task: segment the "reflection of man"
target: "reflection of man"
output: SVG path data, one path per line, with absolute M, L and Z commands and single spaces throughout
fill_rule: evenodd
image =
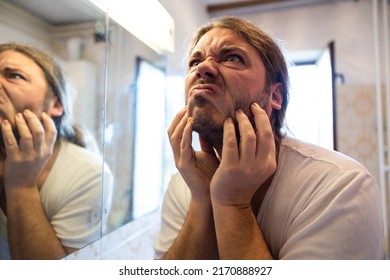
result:
M 59 259 L 91 242 L 100 238 L 102 223 L 101 195 L 102 191 L 102 158 L 85 149 L 80 131 L 70 124 L 71 102 L 62 71 L 52 58 L 36 49 L 21 44 L 1 44 L 0 49 L 0 114 L 1 128 L 0 173 L 1 177 L 0 194 L 1 207 L 0 214 L 0 259 Z M 111 187 L 112 176 L 108 169 L 104 168 L 104 179 L 107 186 Z M 103 199 L 106 203 L 110 196 Z
M 165 197 L 162 209 L 162 225 L 155 243 L 156 258 L 173 259 L 383 259 L 383 224 L 381 216 L 379 189 L 374 180 L 364 167 L 344 155 L 283 136 L 281 131 L 288 98 L 288 79 L 286 63 L 278 46 L 268 35 L 247 21 L 232 17 L 224 17 L 200 28 L 191 46 L 186 84 L 187 107 L 177 114 L 168 130 L 176 166 L 180 172 L 172 178 Z M 194 153 L 191 142 L 193 130 L 199 132 L 202 151 Z

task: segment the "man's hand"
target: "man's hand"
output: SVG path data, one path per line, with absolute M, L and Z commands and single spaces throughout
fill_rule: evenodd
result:
M 39 174 L 49 158 L 52 154 L 57 132 L 53 121 L 46 113 L 42 113 L 42 123 L 36 115 L 29 110 L 26 110 L 22 113 L 18 113 L 15 117 L 15 123 L 16 129 L 20 137 L 19 144 L 14 134 L 11 126 L 8 120 L 4 120 L 1 127 L 5 144 L 6 158 L 4 166 L 5 189 L 7 193 L 12 189 L 23 187 L 36 187 Z
M 41 172 L 53 152 L 57 132 L 53 121 L 46 113 L 42 113 L 41 120 L 33 113 L 29 110 L 26 110 L 22 113 L 18 113 L 15 117 L 15 128 L 18 135 L 19 133 L 18 141 L 15 136 L 9 121 L 4 120 L 1 127 L 4 139 L 6 155 L 4 166 L 4 185 L 6 194 L 7 206 L 7 220 L 8 238 L 11 258 L 16 259 L 59 259 L 65 257 L 68 251 L 62 245 L 46 216 L 45 210 L 43 208 L 39 192 L 38 179 Z
M 236 117 L 240 134 L 240 140 L 238 145 L 233 119 L 229 118 L 224 122 L 224 134 L 221 164 L 216 171 L 211 183 L 211 194 L 212 200 L 225 205 L 244 207 L 250 207 L 252 198 L 257 190 L 265 181 L 270 176 L 276 171 L 276 148 L 271 126 L 267 114 L 259 105 L 254 103 L 251 107 L 255 122 L 256 130 L 252 126 L 248 118 L 240 108 L 236 112 Z
M 276 170 L 276 150 L 274 138 L 268 116 L 256 103 L 250 106 L 256 126 L 255 130 L 247 117 L 239 108 L 236 113 L 240 138 L 238 143 L 232 118 L 227 119 L 224 124 L 224 133 L 221 163 L 211 181 L 210 191 L 219 255 L 221 259 L 273 259 L 251 207 L 251 202 L 256 192 L 263 184 Z
M 210 180 L 219 164 L 219 161 L 212 149 L 201 138 L 201 143 L 202 151 L 195 152 L 192 146 L 192 119 L 188 117 L 187 108 L 185 108 L 177 114 L 171 124 L 168 130 L 168 133 L 174 156 L 175 163 L 177 168 L 183 177 L 191 191 L 193 198 L 198 198 L 202 199 L 210 196 Z
M 212 215 L 212 207 L 210 197 L 210 180 L 219 164 L 219 162 L 211 146 L 201 139 L 200 140 L 202 150 L 195 153 L 192 144 L 192 125 L 191 118 L 188 117 L 187 108 L 185 108 L 178 113 L 172 122 L 168 130 L 168 133 L 174 156 L 175 163 L 177 168 L 190 189 L 192 196 L 187 215 L 181 230 L 168 251 L 163 257 L 163 259 L 214 259 L 218 258 L 218 251 L 215 234 L 214 221 Z

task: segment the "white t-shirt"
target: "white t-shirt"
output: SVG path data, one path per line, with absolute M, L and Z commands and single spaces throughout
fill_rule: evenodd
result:
M 104 229 L 102 226 L 106 224 L 111 206 L 111 200 L 113 188 L 113 176 L 107 165 L 103 165 L 103 161 L 101 156 L 69 142 L 62 141 L 58 156 L 40 191 L 41 202 L 46 213 L 48 219 L 63 246 L 74 248 L 80 248 L 100 238 Z M 0 259 L 10 259 L 7 237 L 7 219 L 0 207 Z M 102 180 L 104 180 L 104 195 L 103 195 Z
M 281 142 L 279 158 L 277 171 L 260 208 L 257 219 L 269 249 L 274 258 L 279 259 L 384 259 L 384 231 L 381 207 L 380 191 L 375 181 L 365 168 L 357 162 L 339 153 L 301 142 L 295 139 L 284 137 Z M 181 228 L 186 217 L 191 198 L 191 193 L 180 175 L 176 174 L 172 177 L 166 193 L 162 207 L 162 218 L 161 227 L 154 244 L 155 258 L 160 258 L 167 252 Z

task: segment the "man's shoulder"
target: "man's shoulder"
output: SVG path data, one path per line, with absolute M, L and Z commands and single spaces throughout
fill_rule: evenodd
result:
M 98 153 L 87 149 L 70 142 L 66 141 L 62 141 L 60 150 L 59 157 L 64 158 L 68 158 L 68 160 L 83 162 L 98 162 L 101 166 L 102 162 L 102 156 Z
M 81 175 L 82 174 L 101 174 L 103 163 L 104 165 L 103 157 L 99 154 L 72 143 L 64 141 L 61 143 L 61 147 L 51 172 L 57 173 L 57 172 L 73 174 L 74 177 L 77 174 Z
M 343 153 L 316 145 L 296 139 L 288 137 L 283 137 L 281 144 L 281 156 L 288 159 L 286 161 L 298 161 L 303 162 L 304 159 L 306 164 L 314 164 L 318 166 L 321 166 L 330 168 L 334 168 L 342 170 L 360 170 L 364 172 L 368 172 L 364 165 L 351 157 Z

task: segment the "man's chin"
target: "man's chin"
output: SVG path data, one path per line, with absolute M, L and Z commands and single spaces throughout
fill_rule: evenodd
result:
M 223 124 L 218 123 L 216 122 L 211 118 L 205 115 L 201 115 L 203 116 L 194 116 L 192 124 L 193 130 L 199 134 L 204 140 L 211 144 L 214 148 L 222 147 L 223 133 Z

